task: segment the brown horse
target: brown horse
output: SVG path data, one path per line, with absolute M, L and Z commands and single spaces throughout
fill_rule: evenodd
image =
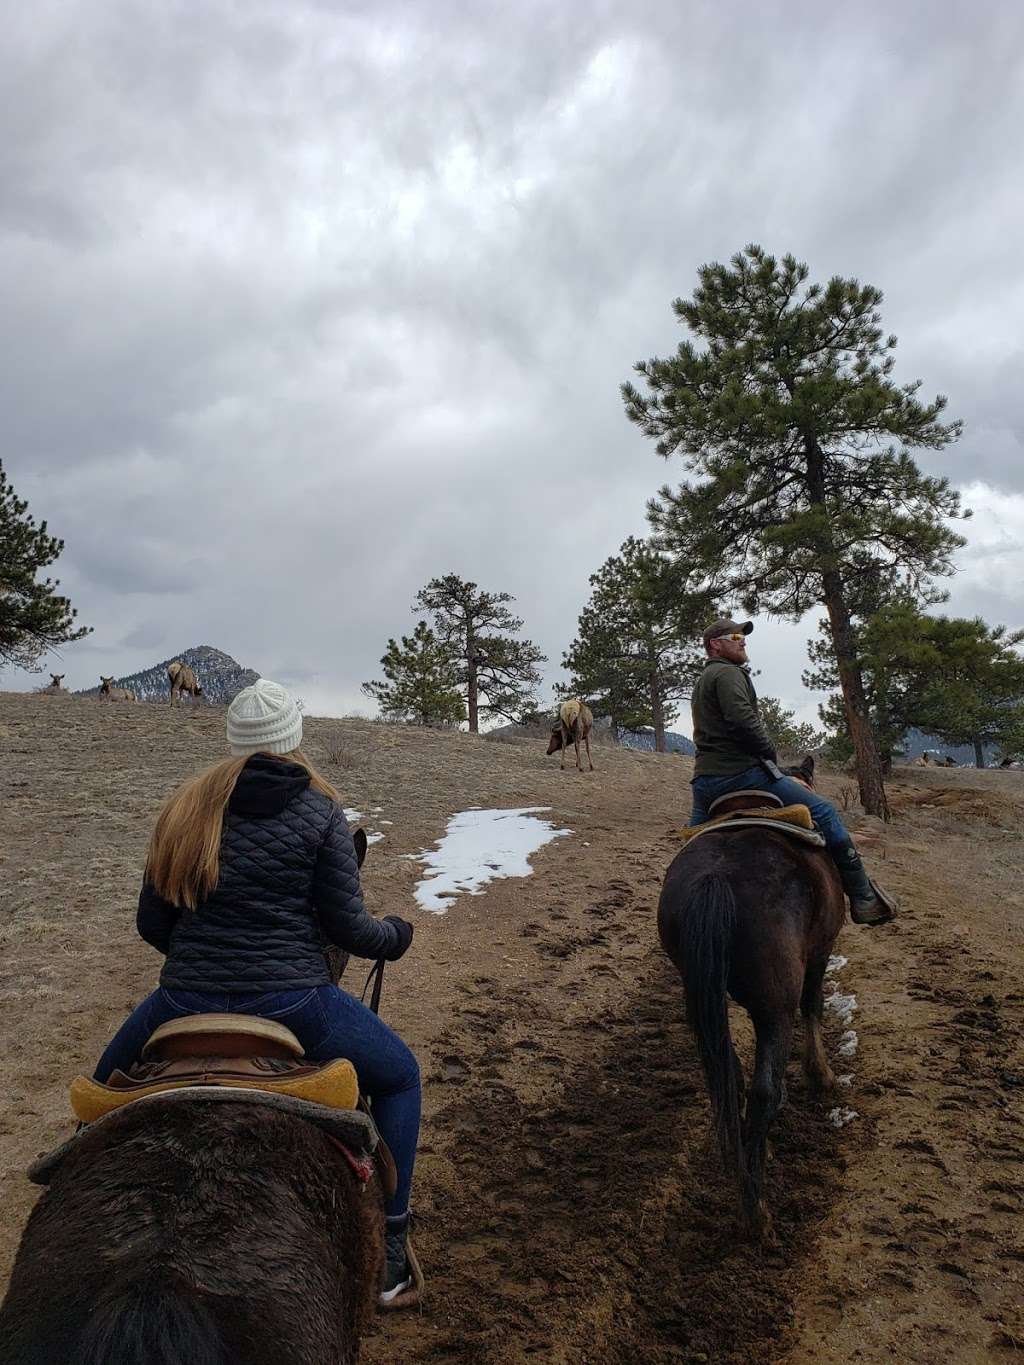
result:
M 323 1131 L 294 1114 L 238 1102 L 205 1104 L 181 1097 L 157 1096 L 127 1105 L 81 1136 L 56 1168 L 26 1227 L 0 1317 L 0 1365 L 276 1365 L 349 1365 L 358 1358 L 360 1335 L 375 1310 L 383 1261 L 383 1204 L 378 1174 L 363 1184 L 344 1154 Z M 365 852 L 365 835 L 356 830 L 357 856 Z
M 755 1235 L 770 1236 L 771 1221 L 762 1198 L 768 1133 L 785 1099 L 785 1074 L 798 1007 L 805 1023 L 804 1070 L 811 1087 L 822 1092 L 835 1085 L 822 1042 L 823 983 L 829 957 L 845 916 L 844 892 L 829 852 L 770 829 L 739 826 L 703 835 L 678 854 L 668 869 L 659 903 L 658 924 L 662 946 L 683 977 L 688 1024 L 694 1035 L 708 1086 L 718 1142 L 726 1168 L 738 1176 L 745 1222 Z M 757 1037 L 754 1073 L 745 1095 L 743 1071 L 731 1041 L 727 996 L 748 1010 Z M 788 772 L 813 786 L 813 758 Z

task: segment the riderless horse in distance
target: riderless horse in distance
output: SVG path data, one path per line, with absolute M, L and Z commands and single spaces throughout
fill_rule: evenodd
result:
M 113 686 L 113 676 L 107 677 L 100 674 L 101 682 L 99 696 L 111 700 L 136 702 L 136 693 L 129 689 Z
M 176 694 L 180 700 L 181 695 L 187 693 L 194 699 L 202 695 L 202 690 L 193 667 L 174 659 L 168 666 L 167 670 L 170 687 L 170 704 L 174 705 Z
M 581 770 L 580 751 L 580 740 L 584 742 L 589 763 L 590 771 L 594 771 L 590 746 L 590 736 L 593 724 L 593 715 L 591 709 L 580 699 L 571 699 L 560 703 L 558 723 L 552 728 L 547 754 L 549 756 L 561 750 L 560 770 L 564 770 L 565 753 L 571 742 L 575 746 L 576 770 Z

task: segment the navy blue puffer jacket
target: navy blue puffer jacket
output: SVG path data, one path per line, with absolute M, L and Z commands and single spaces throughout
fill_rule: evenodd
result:
M 256 754 L 244 766 L 225 813 L 218 885 L 194 913 L 168 903 L 146 882 L 140 895 L 137 924 L 140 936 L 166 955 L 160 986 L 198 992 L 264 993 L 304 989 L 331 983 L 324 952 L 327 941 L 363 958 L 383 957 L 396 948 L 398 935 L 394 925 L 372 918 L 363 907 L 355 848 L 343 811 L 326 796 L 311 789 L 305 768 Z

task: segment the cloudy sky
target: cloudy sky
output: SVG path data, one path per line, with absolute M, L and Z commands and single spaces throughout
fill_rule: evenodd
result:
M 528 633 L 549 655 L 551 683 L 596 569 L 627 535 L 645 533 L 644 500 L 683 468 L 664 464 L 625 417 L 617 388 L 637 359 L 669 353 L 681 338 L 669 302 L 693 289 L 697 267 L 754 241 L 808 261 L 814 278 L 852 274 L 885 290 L 884 325 L 900 337 L 896 376 L 946 394 L 967 428 L 961 444 L 922 462 L 963 486 L 976 513 L 952 588 L 951 609 L 1024 625 L 1024 427 L 1021 131 L 1024 127 L 1024 8 L 1015 0 L 827 5 L 792 2 L 475 3 L 471 0 L 226 0 L 38 1 L 10 12 L 0 62 L 1 459 L 17 491 L 67 544 L 56 572 L 93 635 L 50 663 L 75 688 L 145 666 L 204 642 L 294 687 L 314 714 L 369 709 L 358 685 L 374 675 L 388 635 L 412 629 L 411 599 L 429 577 L 451 571 L 515 596 Z M 799 682 L 811 626 L 760 621 L 752 645 L 761 687 L 811 717 L 815 706 Z M 0 688 L 39 682 L 9 669 Z

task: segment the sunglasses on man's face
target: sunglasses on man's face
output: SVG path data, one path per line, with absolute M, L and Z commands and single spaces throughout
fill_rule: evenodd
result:
M 715 638 L 736 642 L 745 642 L 746 638 L 745 634 L 741 633 L 729 633 Z

